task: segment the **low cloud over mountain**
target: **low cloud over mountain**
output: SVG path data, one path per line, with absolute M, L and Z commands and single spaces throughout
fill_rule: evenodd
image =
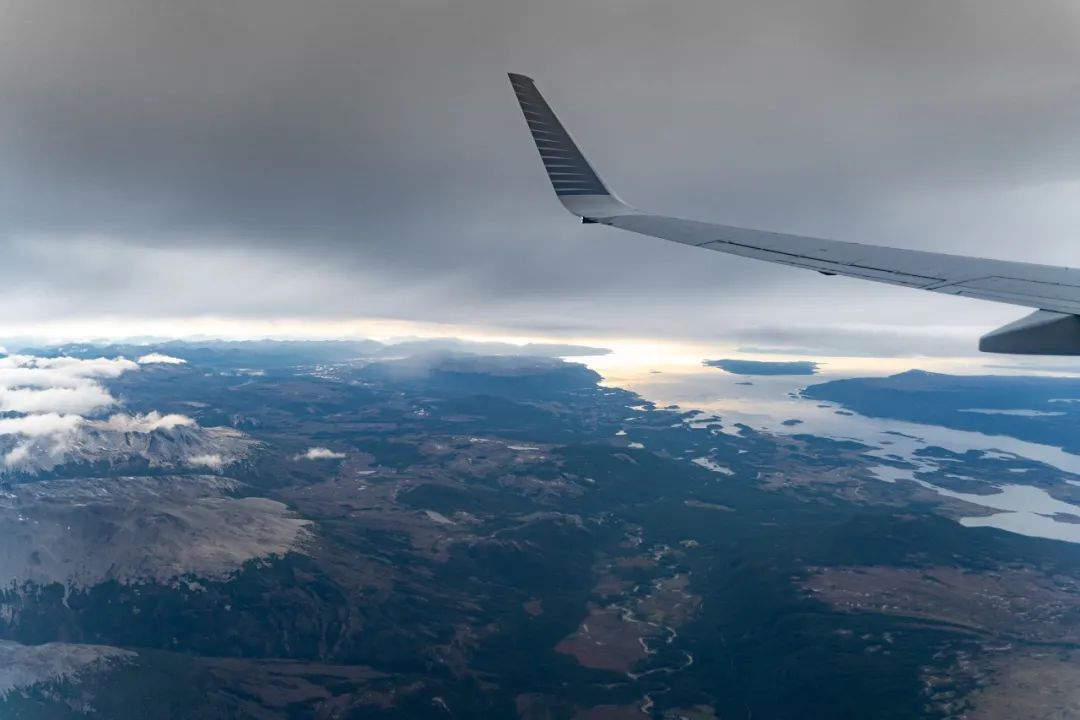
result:
M 232 428 L 202 428 L 190 417 L 180 414 L 110 412 L 121 404 L 101 382 L 140 369 L 141 365 L 121 357 L 111 358 L 40 357 L 31 355 L 10 355 L 0 359 L 0 471 L 33 474 L 70 464 L 103 462 L 113 467 L 133 463 L 150 467 L 195 466 L 216 470 L 247 455 L 254 443 Z M 176 364 L 177 359 L 152 353 L 139 359 L 145 362 Z

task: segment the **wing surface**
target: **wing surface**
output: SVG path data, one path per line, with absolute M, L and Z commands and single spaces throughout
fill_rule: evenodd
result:
M 532 79 L 511 73 L 511 82 L 557 197 L 569 211 L 587 221 L 705 249 L 837 275 L 948 294 L 1022 306 L 1041 311 L 1019 323 L 1015 323 L 985 337 L 979 347 L 987 351 L 1032 354 L 1080 354 L 1080 320 L 1071 316 L 1080 315 L 1080 269 L 987 259 L 800 236 L 650 214 L 630 207 L 609 191 L 537 89 Z

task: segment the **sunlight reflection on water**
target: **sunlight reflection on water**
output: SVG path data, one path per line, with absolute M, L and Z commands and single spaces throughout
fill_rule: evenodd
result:
M 934 445 L 958 453 L 978 451 L 987 459 L 1017 457 L 1043 463 L 1066 473 L 1080 475 L 1080 457 L 1056 447 L 1016 439 L 889 419 L 869 418 L 846 411 L 836 404 L 801 398 L 797 393 L 808 385 L 864 374 L 829 370 L 813 377 L 733 376 L 711 368 L 697 368 L 683 364 L 658 371 L 602 363 L 595 369 L 604 374 L 607 382 L 630 389 L 661 406 L 676 405 L 685 410 L 699 410 L 709 414 L 695 419 L 695 424 L 705 425 L 710 415 L 719 417 L 725 433 L 738 434 L 737 424 L 744 424 L 758 431 L 780 435 L 805 434 L 855 441 L 871 446 L 865 455 L 896 461 L 897 456 L 913 467 L 906 469 L 884 464 L 871 469 L 884 483 L 908 479 L 943 495 L 998 511 L 988 516 L 965 518 L 960 521 L 967 527 L 989 526 L 1021 534 L 1080 543 L 1080 524 L 1059 521 L 1052 516 L 1058 513 L 1080 516 L 1080 507 L 1054 498 L 1043 489 L 1015 483 L 1025 475 L 1012 472 L 999 486 L 1001 493 L 986 495 L 954 492 L 914 477 L 916 471 L 940 471 L 942 464 L 915 454 L 919 450 Z M 881 369 L 864 375 L 883 375 Z M 1062 478 L 1066 483 L 1077 484 L 1075 479 Z M 896 372 L 895 368 L 887 367 L 885 373 Z

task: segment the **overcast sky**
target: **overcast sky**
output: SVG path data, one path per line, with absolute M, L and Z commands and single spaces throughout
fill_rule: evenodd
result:
M 262 322 L 285 317 L 331 322 L 361 318 L 443 323 L 517 335 L 723 339 L 755 349 L 787 348 L 848 354 L 949 353 L 971 347 L 978 334 L 1026 313 L 1018 308 L 826 277 L 576 223 L 556 203 L 504 75 L 510 70 L 532 75 L 610 186 L 636 206 L 660 213 L 841 239 L 1080 267 L 1080 6 L 1073 1 L 933 0 L 739 0 L 184 0 L 0 0 L 0 284 L 0 330 L 52 323 L 146 327 L 157 318 L 223 316 Z

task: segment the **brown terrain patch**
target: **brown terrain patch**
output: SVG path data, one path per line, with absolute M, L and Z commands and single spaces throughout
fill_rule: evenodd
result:
M 956 498 L 951 498 L 910 481 L 884 482 L 875 476 L 865 456 L 859 450 L 839 451 L 831 467 L 816 466 L 820 452 L 811 441 L 785 436 L 777 458 L 766 466 L 758 466 L 757 478 L 761 487 L 768 490 L 785 492 L 800 500 L 832 502 L 837 497 L 854 503 L 902 508 L 908 508 L 915 504 L 932 505 L 940 515 L 954 519 L 992 515 L 997 511 Z
M 973 708 L 961 716 L 962 720 L 1074 720 L 1080 716 L 1080 653 L 1033 653 L 1003 658 L 991 685 L 974 693 L 968 698 Z
M 701 598 L 688 592 L 690 578 L 686 575 L 676 575 L 669 578 L 662 578 L 654 583 L 652 592 L 638 603 L 635 609 L 639 616 L 644 616 L 648 621 L 664 625 L 679 626 L 696 615 L 701 602 Z
M 921 569 L 875 567 L 823 568 L 803 582 L 803 586 L 818 598 L 841 610 L 892 614 L 944 622 L 992 636 L 1033 642 L 1078 643 L 1080 638 L 1080 582 L 1060 575 L 1051 577 L 1032 569 L 1006 569 L 990 572 L 973 572 L 954 567 L 940 566 Z
M 549 462 L 552 446 L 538 443 L 518 443 L 494 437 L 454 436 L 433 438 L 420 438 L 417 448 L 429 461 L 454 473 L 482 477 L 488 477 L 506 474 L 509 467 L 519 471 L 525 467 Z M 530 447 L 536 450 L 514 450 L 513 447 Z M 557 481 L 554 483 L 565 486 L 565 482 Z
M 628 569 L 632 568 L 639 569 L 651 569 L 657 564 L 653 557 L 642 555 L 628 557 L 619 557 L 614 561 L 615 566 L 621 569 Z
M 578 631 L 568 636 L 555 646 L 556 651 L 572 655 L 584 667 L 630 673 L 634 666 L 647 657 L 658 642 L 669 641 L 677 635 L 674 629 L 696 615 L 702 599 L 689 591 L 690 583 L 687 574 L 666 575 L 669 570 L 659 567 L 659 559 L 673 551 L 662 545 L 643 554 L 604 558 L 593 567 L 597 580 L 592 590 L 595 602 L 588 605 L 588 614 Z M 643 572 L 654 573 L 659 570 L 665 574 L 646 582 L 641 576 Z M 618 707 L 622 713 L 622 706 L 603 706 L 603 713 Z M 632 543 L 641 552 L 640 543 Z
M 598 578 L 597 582 L 591 591 L 598 597 L 603 598 L 620 596 L 629 591 L 634 587 L 634 583 L 630 580 L 618 577 L 617 575 L 609 573 L 604 573 Z
M 431 653 L 439 662 L 457 673 L 464 674 L 468 671 L 469 664 L 477 646 L 483 637 L 491 634 L 498 629 L 492 624 L 478 625 L 459 624 L 454 626 L 453 637 L 445 644 L 432 646 Z
M 519 720 L 553 720 L 553 714 L 548 702 L 544 695 L 530 693 L 518 695 L 515 699 L 515 707 Z
M 409 476 L 399 476 L 382 471 L 376 475 L 348 478 L 340 477 L 324 482 L 288 490 L 282 493 L 282 497 L 302 514 L 309 516 L 315 515 L 329 520 L 330 524 L 340 522 L 351 528 L 362 526 L 374 530 L 408 536 L 416 553 L 439 562 L 446 562 L 454 542 L 472 538 L 470 518 L 460 517 L 445 518 L 450 522 L 442 521 L 418 508 L 398 503 L 397 495 L 422 484 L 453 484 L 436 478 L 420 480 Z
M 358 705 L 373 706 L 388 709 L 394 705 L 394 690 L 388 685 L 382 688 L 378 681 L 389 678 L 385 674 L 364 666 L 351 666 L 314 662 L 310 663 L 282 660 L 253 660 L 237 658 L 203 658 L 199 661 L 211 674 L 238 692 L 229 694 L 242 698 L 240 706 L 243 716 L 258 720 L 272 720 L 280 717 L 290 706 L 301 704 L 317 708 L 320 717 L 335 717 Z M 350 690 L 334 693 L 326 687 L 328 677 L 341 686 L 351 686 Z
M 571 655 L 583 666 L 595 669 L 628 672 L 635 663 L 646 657 L 646 653 L 640 641 L 642 631 L 650 626 L 623 621 L 621 610 L 614 608 L 593 608 L 577 632 L 563 639 L 556 647 L 556 651 Z

